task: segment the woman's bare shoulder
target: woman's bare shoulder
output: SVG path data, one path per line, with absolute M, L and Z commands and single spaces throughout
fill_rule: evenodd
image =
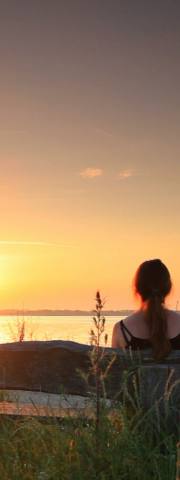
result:
M 132 325 L 134 325 L 134 322 L 138 321 L 138 320 L 143 318 L 143 312 L 140 310 L 139 310 L 132 312 L 132 313 L 123 319 L 123 322 L 127 325 L 125 326 L 130 327 Z
M 178 311 L 167 309 L 166 310 L 167 314 L 169 319 L 172 320 L 173 320 L 178 323 L 179 321 L 180 323 L 180 312 Z
M 114 324 L 112 335 L 112 347 L 115 348 L 125 348 L 126 344 L 122 335 L 120 324 L 120 321 L 119 321 Z
M 166 310 L 167 314 L 168 328 L 169 337 L 172 338 L 180 334 L 180 313 L 176 311 L 170 310 Z
M 149 334 L 147 326 L 145 322 L 144 321 L 144 313 L 143 309 L 139 309 L 141 310 L 134 311 L 130 316 L 126 317 L 126 318 L 124 321 L 125 326 L 126 326 L 130 333 L 132 335 L 139 338 L 148 338 L 149 336 Z

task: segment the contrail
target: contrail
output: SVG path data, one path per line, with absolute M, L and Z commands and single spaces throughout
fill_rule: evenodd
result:
M 54 243 L 39 241 L 14 241 L 4 240 L 0 240 L 0 245 L 7 246 L 29 246 L 40 247 L 38 246 L 47 247 L 73 247 L 73 245 L 65 244 Z

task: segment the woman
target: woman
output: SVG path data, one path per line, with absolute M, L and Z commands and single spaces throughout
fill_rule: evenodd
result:
M 159 360 L 167 356 L 172 349 L 180 350 L 180 313 L 165 308 L 164 304 L 166 296 L 170 293 L 172 286 L 171 278 L 168 269 L 159 259 L 142 262 L 136 273 L 134 284 L 136 294 L 140 296 L 141 302 L 141 308 L 123 321 L 118 322 L 114 325 L 112 337 L 112 348 L 127 348 L 131 347 L 133 350 L 151 348 L 155 359 Z

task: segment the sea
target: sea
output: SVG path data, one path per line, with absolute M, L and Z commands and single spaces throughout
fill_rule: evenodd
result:
M 23 333 L 23 340 L 52 340 L 56 339 L 64 340 L 68 340 L 84 344 L 90 344 L 90 333 L 91 329 L 94 329 L 94 323 L 91 316 L 48 316 L 24 316 L 26 317 L 21 316 L 0 316 L 0 343 L 5 343 L 18 341 L 21 333 Z M 107 346 L 111 346 L 111 341 L 113 326 L 117 321 L 121 320 L 126 317 L 120 316 L 107 316 L 105 323 L 105 331 L 101 338 L 101 344 L 104 345 L 104 336 L 106 333 L 108 337 Z M 24 321 L 24 332 L 22 328 Z

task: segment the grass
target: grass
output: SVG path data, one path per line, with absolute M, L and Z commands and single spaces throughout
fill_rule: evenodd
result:
M 26 319 L 23 314 L 23 316 L 22 317 L 18 316 L 17 317 L 15 322 L 13 322 L 13 325 L 9 324 L 9 333 L 10 337 L 13 342 L 22 342 L 26 340 L 34 340 L 35 338 L 35 329 L 32 322 L 32 319 L 28 321 L 28 325 Z
M 4 480 L 34 479 L 63 480 L 83 480 L 87 479 L 112 480 L 122 479 L 127 480 L 175 480 L 176 470 L 176 435 L 168 432 L 165 426 L 159 429 L 159 421 L 154 417 L 155 411 L 145 415 L 141 412 L 132 414 L 121 404 L 112 415 L 108 416 L 105 410 L 101 416 L 101 426 L 98 432 L 99 441 L 97 450 L 97 435 L 95 422 L 80 418 L 76 419 L 64 419 L 59 422 L 55 419 L 49 424 L 33 418 L 22 418 L 0 417 L 0 477 Z

